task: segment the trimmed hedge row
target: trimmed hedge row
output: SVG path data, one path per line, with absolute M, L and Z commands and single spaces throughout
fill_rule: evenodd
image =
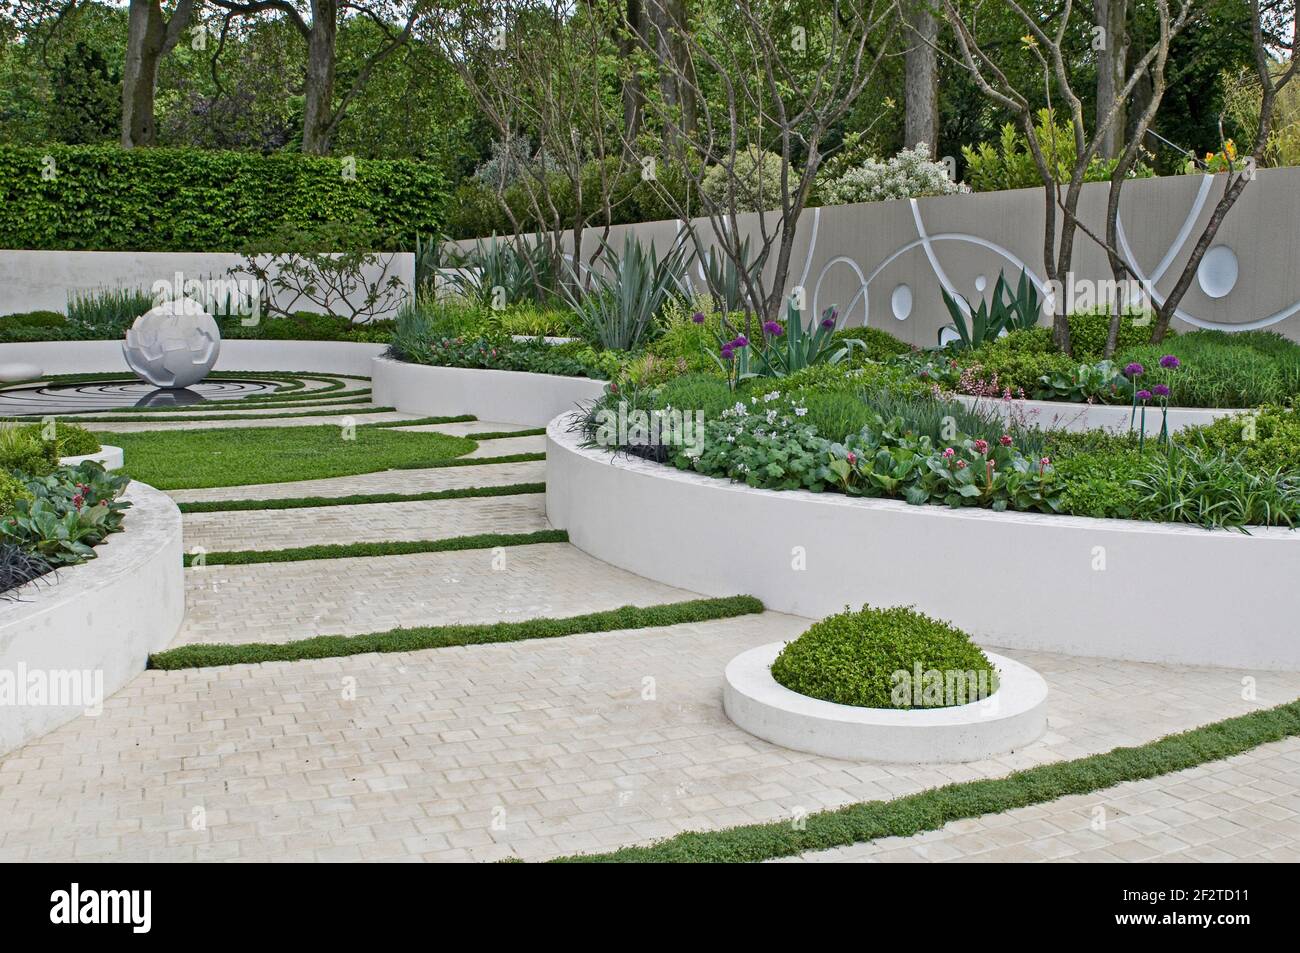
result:
M 0 145 L 0 248 L 46 250 L 183 251 L 234 252 L 283 228 L 299 229 L 330 222 L 365 221 L 377 233 L 407 243 L 418 233 L 435 233 L 440 227 L 447 197 L 446 182 L 435 168 L 412 161 L 355 160 L 355 178 L 345 176 L 344 160 L 291 153 L 260 154 L 189 149 L 123 149 L 113 146 L 65 146 L 25 147 Z

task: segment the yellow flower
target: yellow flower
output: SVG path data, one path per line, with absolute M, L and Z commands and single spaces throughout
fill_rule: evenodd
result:
M 1237 158 L 1237 150 L 1234 142 L 1232 139 L 1228 139 L 1225 144 L 1225 150 L 1228 158 L 1233 159 Z
M 1027 34 L 1021 37 L 1021 41 L 1025 46 L 1030 47 L 1036 46 L 1036 38 L 1031 34 Z

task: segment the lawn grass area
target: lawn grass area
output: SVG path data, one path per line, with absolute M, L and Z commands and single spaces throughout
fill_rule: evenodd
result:
M 1272 708 L 1217 722 L 1141 745 L 1019 771 L 1002 778 L 955 783 L 888 801 L 870 801 L 808 815 L 801 826 L 787 820 L 707 832 L 689 832 L 643 847 L 629 847 L 608 853 L 565 857 L 560 861 L 651 863 L 676 862 L 755 862 L 896 836 L 903 837 L 938 829 L 952 821 L 991 814 L 1109 788 L 1126 781 L 1146 779 L 1221 760 L 1265 744 L 1300 734 L 1300 700 Z
M 285 482 L 352 475 L 394 468 L 407 469 L 435 465 L 469 453 L 476 447 L 475 441 L 434 433 L 404 433 L 385 428 L 357 425 L 353 439 L 343 439 L 344 429 L 335 426 L 268 427 L 96 434 L 103 443 L 123 448 L 126 462 L 123 472 L 135 479 L 163 490 L 203 488 Z
M 323 636 L 285 643 L 213 644 L 191 644 L 153 654 L 149 661 L 149 668 L 169 670 L 227 665 L 340 657 L 371 652 L 400 652 L 446 647 L 560 637 L 577 634 L 659 627 L 760 613 L 765 609 L 760 601 L 748 595 L 694 600 L 647 607 L 630 606 L 579 616 L 493 623 L 402 628 L 356 636 Z

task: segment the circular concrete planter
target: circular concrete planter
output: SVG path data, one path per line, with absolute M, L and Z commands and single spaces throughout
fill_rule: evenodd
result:
M 410 363 L 387 358 L 375 358 L 371 370 L 373 399 L 379 406 L 391 406 L 402 412 L 426 415 L 471 414 L 484 421 L 511 423 L 534 427 L 546 426 L 556 416 L 573 411 L 578 403 L 596 399 L 603 394 L 606 382 L 593 379 L 511 371 L 441 367 Z
M 968 407 L 996 411 L 1005 419 L 1013 417 L 1045 429 L 1055 429 L 1075 432 L 1094 429 L 1128 432 L 1132 418 L 1132 406 L 1126 405 L 1092 404 L 1056 401 L 980 398 L 958 394 L 956 398 Z M 1208 424 L 1220 418 L 1250 412 L 1245 409 L 1170 407 L 1168 411 L 1168 426 L 1171 433 L 1176 433 L 1186 428 Z M 1160 409 L 1155 404 L 1147 406 L 1144 429 L 1148 436 L 1158 436 L 1163 418 Z M 1141 410 L 1132 425 L 1134 430 L 1142 426 Z
M 95 716 L 106 698 L 144 670 L 149 654 L 164 648 L 174 639 L 184 617 L 182 521 L 178 508 L 169 496 L 145 484 L 132 482 L 124 495 L 133 505 L 126 511 L 123 531 L 110 536 L 95 549 L 96 558 L 38 579 L 9 594 L 17 600 L 0 602 L 0 756 L 26 743 L 81 715 Z M 61 687 L 53 697 L 37 698 L 37 687 Z
M 1252 527 L 1249 534 L 1180 524 L 912 505 L 896 500 L 850 498 L 842 494 L 762 490 L 580 445 L 567 417 L 548 426 L 546 450 L 546 509 L 551 526 L 568 531 L 570 542 L 595 558 L 658 582 L 714 596 L 744 593 L 760 599 L 769 609 L 815 619 L 866 603 L 876 606 L 908 605 L 954 624 L 985 645 L 1157 663 L 1300 671 L 1300 643 L 1295 580 L 1300 577 L 1300 532 L 1276 527 Z
M 109 445 L 103 445 L 97 453 L 83 455 L 63 457 L 59 460 L 60 464 L 72 466 L 89 461 L 101 464 L 105 470 L 111 471 L 119 469 L 123 465 L 124 459 L 124 454 L 121 448 Z
M 782 747 L 843 760 L 906 763 L 961 762 L 979 760 L 1018 749 L 1036 740 L 1047 727 L 1047 685 L 1040 675 L 1021 663 L 993 653 L 985 653 L 999 674 L 999 688 L 984 700 L 954 707 L 905 710 L 863 708 L 837 704 L 802 695 L 780 685 L 771 674 L 771 665 L 787 643 L 777 642 L 753 648 L 735 657 L 726 667 L 723 694 L 724 709 L 733 722 L 751 734 Z
M 213 370 L 238 372 L 247 371 L 340 374 L 369 377 L 371 360 L 385 351 L 388 345 L 379 343 L 312 341 L 228 339 L 222 341 L 220 355 Z M 104 341 L 30 342 L 0 344 L 0 362 L 23 362 L 39 365 L 45 375 L 120 372 L 126 377 L 133 376 L 123 357 L 121 340 Z

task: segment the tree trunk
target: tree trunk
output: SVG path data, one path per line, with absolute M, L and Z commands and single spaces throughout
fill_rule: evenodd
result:
M 623 132 L 628 145 L 634 142 L 641 131 L 643 94 L 637 72 L 630 64 L 631 58 L 638 45 L 637 37 L 645 35 L 644 11 L 641 0 L 626 0 L 626 19 L 623 29 L 619 31 L 618 44 L 620 56 L 624 61 L 627 70 L 622 83 Z
M 676 109 L 681 129 L 689 136 L 696 130 L 696 101 L 686 44 L 682 34 L 688 27 L 686 0 L 651 0 L 644 14 L 648 26 L 647 35 L 655 40 L 655 53 L 660 63 L 660 90 L 666 105 Z
M 170 21 L 163 19 L 160 0 L 130 0 L 128 16 L 128 33 L 123 75 L 121 123 L 121 145 L 125 148 L 154 145 L 157 141 L 154 108 L 158 69 L 162 58 L 173 48 L 188 25 L 193 9 L 193 0 L 180 0 Z
M 1093 0 L 1095 26 L 1100 30 L 1095 41 L 1097 70 L 1096 110 L 1095 121 L 1099 127 L 1116 102 L 1117 92 L 1125 84 L 1129 41 L 1127 22 L 1129 0 Z M 1116 158 L 1121 150 L 1127 126 L 1125 103 L 1120 102 L 1114 120 L 1104 132 L 1099 154 L 1106 158 Z
M 335 75 L 335 53 L 337 33 L 338 9 L 337 0 L 311 0 L 312 21 L 308 39 L 308 57 L 305 80 L 305 96 L 302 141 L 302 151 L 307 154 L 326 155 L 330 148 L 330 131 L 332 123 Z
M 906 11 L 908 48 L 905 53 L 905 116 L 904 145 L 910 149 L 921 143 L 927 144 L 931 158 L 936 155 L 939 128 L 938 107 L 937 58 L 935 45 L 938 35 L 938 20 L 925 0 L 916 0 Z

